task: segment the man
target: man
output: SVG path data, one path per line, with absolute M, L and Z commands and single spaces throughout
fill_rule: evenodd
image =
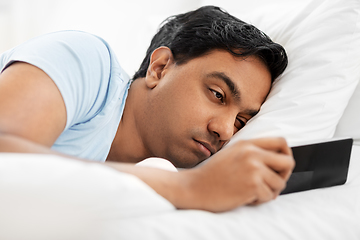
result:
M 254 27 L 239 20 L 216 7 L 207 6 L 169 19 L 154 37 L 139 70 L 131 82 L 120 66 L 112 50 L 102 39 L 86 33 L 70 31 L 50 34 L 33 39 L 3 54 L 0 59 L 1 72 L 0 79 L 0 151 L 57 154 L 63 154 L 77 158 L 98 161 L 106 161 L 106 165 L 137 176 L 178 208 L 202 209 L 216 212 L 225 211 L 244 204 L 256 204 L 268 201 L 276 197 L 284 187 L 294 165 L 291 152 L 283 138 L 259 139 L 239 142 L 220 151 L 224 144 L 258 112 L 268 93 L 273 80 L 283 72 L 287 64 L 287 58 L 284 49 Z M 136 167 L 132 164 L 149 157 L 159 157 L 167 159 L 177 167 L 192 169 L 173 172 L 152 168 Z M 208 158 L 207 162 L 197 167 L 193 167 Z

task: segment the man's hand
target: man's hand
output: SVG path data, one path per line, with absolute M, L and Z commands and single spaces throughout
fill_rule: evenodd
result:
M 292 155 L 291 149 L 287 146 L 286 141 L 282 138 L 265 138 L 245 141 L 240 141 L 233 145 L 220 151 L 216 154 L 203 165 L 191 170 L 180 172 L 182 179 L 188 189 L 184 196 L 190 198 L 179 204 L 179 208 L 194 208 L 207 210 L 216 212 L 229 210 L 241 205 L 250 204 L 259 204 L 276 198 L 285 187 L 287 181 L 290 176 L 295 164 Z
M 158 193 L 168 200 L 176 207 L 180 209 L 200 209 L 215 212 L 220 212 L 230 210 L 239 206 L 249 204 L 259 204 L 276 198 L 285 187 L 288 179 L 294 167 L 294 162 L 291 151 L 283 138 L 265 138 L 253 140 L 241 141 L 220 151 L 214 155 L 204 164 L 192 169 L 182 170 L 178 172 L 172 172 L 160 169 L 145 167 L 137 167 L 130 164 L 108 162 L 104 163 L 121 171 L 130 173 L 140 178 Z

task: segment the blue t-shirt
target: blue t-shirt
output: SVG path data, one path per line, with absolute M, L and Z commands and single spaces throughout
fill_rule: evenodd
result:
M 61 93 L 66 106 L 67 116 L 66 127 L 52 147 L 56 151 L 86 159 L 100 161 L 105 161 L 116 133 L 123 111 L 130 83 L 130 78 L 119 65 L 115 55 L 107 43 L 102 39 L 91 34 L 77 31 L 64 31 L 44 35 L 30 40 L 0 55 L 0 71 L 2 71 L 13 62 L 20 61 L 29 63 L 43 70 L 54 81 Z

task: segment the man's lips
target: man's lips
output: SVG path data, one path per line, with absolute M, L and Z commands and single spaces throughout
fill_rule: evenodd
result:
M 215 153 L 216 151 L 216 149 L 210 144 L 209 143 L 193 139 L 199 144 L 200 151 L 201 149 L 203 153 L 209 157 Z

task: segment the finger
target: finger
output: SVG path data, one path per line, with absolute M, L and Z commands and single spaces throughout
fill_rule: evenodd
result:
M 281 154 L 270 151 L 263 151 L 263 154 L 262 159 L 265 165 L 272 169 L 275 172 L 281 176 L 284 180 L 288 180 L 290 176 L 295 165 L 295 162 L 292 156 Z
M 263 178 L 265 183 L 273 192 L 276 196 L 285 188 L 286 184 L 286 180 L 281 176 L 277 173 L 275 172 L 271 169 L 264 167 L 263 174 Z
M 281 153 L 292 156 L 292 152 L 291 148 L 287 145 L 287 143 L 285 139 L 281 137 L 276 137 L 272 138 L 263 138 L 255 139 L 251 140 L 254 144 L 264 149 Z
M 276 195 L 275 194 L 271 188 L 264 182 L 261 183 L 263 184 L 260 184 L 257 190 L 257 199 L 251 204 L 255 205 L 270 201 L 270 200 L 274 199 Z
M 273 199 L 274 199 L 285 189 L 287 181 L 281 177 L 281 176 L 269 169 L 267 169 L 267 173 L 265 174 L 264 175 L 264 181 L 269 187 L 272 191 L 274 195 L 273 194 Z
M 257 200 L 252 203 L 254 205 L 269 201 L 276 198 L 285 187 L 286 186 L 286 182 L 281 176 L 265 165 L 264 164 L 261 170 L 262 182 L 262 186 L 259 187 L 259 191 L 256 191 L 257 195 Z

